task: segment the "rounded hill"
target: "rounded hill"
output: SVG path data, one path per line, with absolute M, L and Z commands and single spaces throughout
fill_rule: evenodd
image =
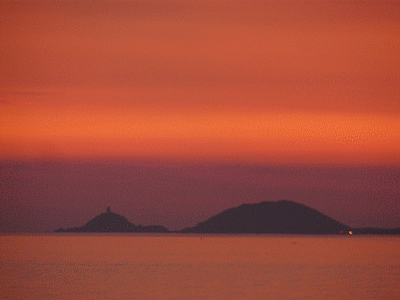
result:
M 192 228 L 186 228 L 181 232 L 206 233 L 264 233 L 287 234 L 339 234 L 350 230 L 350 228 L 315 210 L 304 205 L 289 201 L 283 200 L 276 202 L 263 202 L 256 204 L 244 204 L 238 207 L 226 210 L 216 215 Z

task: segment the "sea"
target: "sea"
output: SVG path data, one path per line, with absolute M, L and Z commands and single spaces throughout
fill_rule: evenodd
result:
M 400 236 L 364 236 L 348 235 L 344 236 L 268 235 L 238 235 L 130 234 L 32 234 L 4 235 L 0 236 L 0 299 L 285 299 L 400 299 Z

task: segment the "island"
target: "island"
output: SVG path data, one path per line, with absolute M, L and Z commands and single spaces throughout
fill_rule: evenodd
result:
M 253 233 L 258 234 L 262 233 L 275 234 L 342 234 L 352 232 L 351 228 L 313 209 L 301 204 L 290 201 L 283 200 L 275 202 L 263 202 L 255 204 L 244 204 L 238 207 L 226 210 L 195 226 L 190 228 L 186 228 L 181 231 L 183 233 L 209 233 L 232 234 L 242 234 Z
M 137 225 L 137 226 L 130 222 L 124 217 L 118 214 L 111 212 L 111 208 L 109 206 L 106 212 L 102 213 L 91 220 L 84 225 L 80 227 L 66 228 L 68 229 L 61 228 L 54 231 L 57 232 L 91 232 L 102 233 L 100 232 L 109 233 L 135 232 L 140 233 L 166 233 L 170 231 L 166 228 L 158 225 L 146 226 Z
M 291 201 L 283 200 L 275 202 L 268 202 L 266 201 L 254 204 L 243 204 L 237 207 L 228 209 L 194 226 L 175 231 L 170 231 L 166 227 L 157 225 L 147 226 L 135 225 L 122 216 L 111 211 L 109 206 L 106 212 L 100 214 L 82 226 L 64 229 L 63 227 L 54 231 L 57 232 L 66 232 L 117 233 L 180 233 L 189 234 L 193 233 L 210 234 L 344 234 L 348 235 L 355 234 L 364 234 L 395 235 L 400 234 L 400 228 L 387 229 L 383 228 L 352 228 L 329 217 L 308 206 Z

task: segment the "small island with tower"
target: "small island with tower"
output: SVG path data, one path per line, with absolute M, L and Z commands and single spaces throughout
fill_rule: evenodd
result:
M 107 207 L 106 213 L 102 213 L 91 220 L 84 225 L 83 226 L 64 229 L 64 228 L 57 229 L 55 232 L 77 232 L 110 233 L 121 233 L 125 232 L 140 233 L 162 233 L 169 232 L 169 230 L 163 226 L 155 225 L 148 226 L 136 225 L 130 222 L 124 217 L 118 214 L 111 212 L 111 207 Z

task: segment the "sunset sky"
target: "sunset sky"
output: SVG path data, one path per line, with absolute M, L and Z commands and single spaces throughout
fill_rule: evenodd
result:
M 142 222 L 159 222 L 175 227 L 192 224 L 211 213 L 243 202 L 274 201 L 284 197 L 310 205 L 354 225 L 400 226 L 400 167 L 400 1 L 220 1 L 216 0 L 172 1 L 111 1 L 0 1 L 0 174 L 2 205 L 0 230 L 12 230 L 11 220 L 26 218 L 26 211 L 37 209 L 40 216 L 51 208 L 58 214 L 79 202 L 83 216 L 74 220 L 83 222 L 110 202 L 122 210 L 132 210 L 128 198 L 137 193 L 138 189 L 118 187 L 115 177 L 106 184 L 111 195 L 117 189 L 123 189 L 125 200 L 108 200 L 104 194 L 97 198 L 88 195 L 116 170 L 125 170 L 125 179 L 143 171 L 160 186 L 158 174 L 169 174 L 179 169 L 178 183 L 170 188 L 175 192 L 184 180 L 204 187 L 204 196 L 215 204 L 183 196 L 166 198 L 163 205 L 183 209 L 175 212 L 180 218 L 195 211 L 196 218 L 178 221 L 165 215 L 171 211 L 159 208 L 152 210 L 168 190 L 164 185 L 134 207 L 147 217 Z M 249 191 L 249 178 L 253 178 L 259 188 L 265 177 L 253 169 L 258 166 L 269 174 L 270 166 L 276 166 L 281 190 L 297 174 L 315 174 L 295 184 L 296 188 L 288 194 L 277 192 L 269 197 L 270 185 L 265 183 L 255 198 L 243 197 L 232 191 L 232 202 L 211 192 L 230 177 L 244 191 Z M 61 192 L 67 172 L 87 183 L 85 197 Z M 334 183 L 334 188 L 340 195 L 326 189 L 333 177 L 349 175 L 349 179 Z M 338 199 L 349 199 L 351 209 L 346 210 Z M 358 204 L 366 209 L 364 214 L 354 216 Z M 98 166 L 105 177 L 91 176 Z M 48 230 L 57 222 L 34 227 Z M 373 197 L 366 189 L 371 183 L 375 188 Z M 29 230 L 31 225 L 21 226 L 19 230 Z M 165 167 L 161 172 L 154 161 Z M 205 177 L 214 183 L 204 184 Z M 66 222 L 62 226 L 80 225 Z

